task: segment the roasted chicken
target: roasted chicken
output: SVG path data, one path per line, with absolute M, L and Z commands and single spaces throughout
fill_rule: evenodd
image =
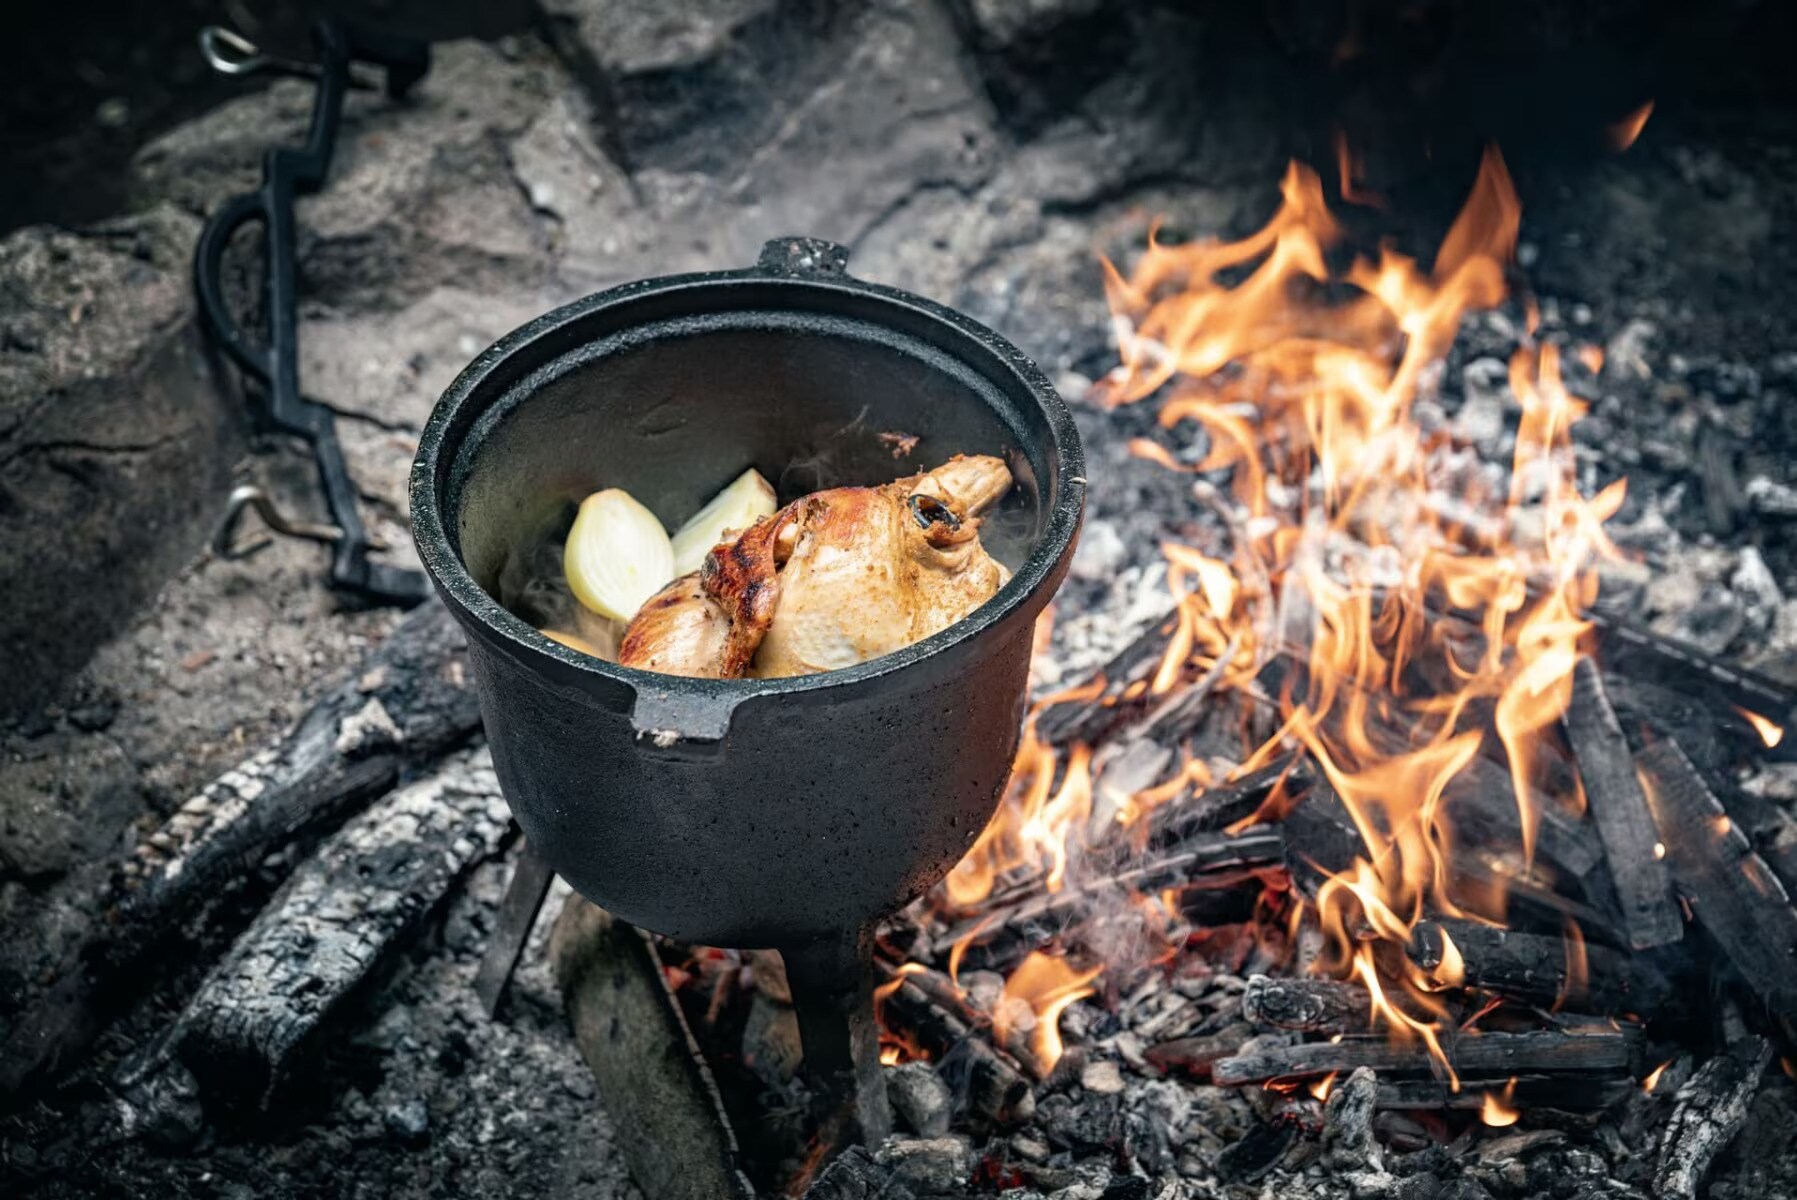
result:
M 680 578 L 649 600 L 626 629 L 619 662 L 665 673 L 704 677 L 780 677 L 839 669 L 884 655 L 921 640 L 957 622 L 998 591 L 1009 573 L 985 551 L 979 537 L 980 516 L 1008 492 L 1013 480 L 1003 460 L 990 456 L 959 456 L 935 470 L 878 487 L 830 489 L 802 498 L 712 550 L 700 571 Z

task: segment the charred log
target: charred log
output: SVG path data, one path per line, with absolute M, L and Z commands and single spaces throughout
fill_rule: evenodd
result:
M 1797 913 L 1782 885 L 1753 850 L 1675 741 L 1661 740 L 1642 753 L 1641 762 L 1653 785 L 1654 814 L 1677 887 L 1700 925 L 1743 981 L 1788 1028 L 1797 1012 Z
M 1659 840 L 1635 768 L 1634 758 L 1607 697 L 1595 661 L 1581 658 L 1575 669 L 1572 696 L 1565 717 L 1566 734 L 1574 749 L 1596 827 L 1602 841 L 1631 947 L 1645 949 L 1675 943 L 1683 937 L 1683 924 L 1672 894 L 1669 874 L 1655 843 Z
M 0 1050 L 0 1093 L 16 1093 L 30 1081 L 55 1074 L 88 1044 L 113 1014 L 109 998 L 137 992 L 113 986 L 134 973 L 204 910 L 245 882 L 276 850 L 320 835 L 372 797 L 389 791 L 404 773 L 434 762 L 477 730 L 481 715 L 465 662 L 463 636 L 443 605 L 430 601 L 407 616 L 382 645 L 312 707 L 288 734 L 224 774 L 181 806 L 162 828 L 149 836 L 125 859 L 108 894 L 95 900 L 111 919 L 95 923 L 89 942 L 75 949 L 53 989 L 25 1012 Z
M 1656 1195 L 1664 1200 L 1694 1200 L 1699 1185 L 1718 1153 L 1729 1146 L 1743 1125 L 1773 1051 L 1769 1040 L 1752 1036 L 1710 1060 L 1675 1094 L 1674 1111 L 1661 1136 L 1654 1178 Z
M 1372 1008 L 1372 997 L 1364 987 L 1350 982 L 1322 979 L 1291 979 L 1254 975 L 1249 979 L 1242 998 L 1242 1012 L 1245 1019 L 1260 1027 L 1321 1033 L 1360 1033 L 1368 1030 Z
M 1646 963 L 1608 947 L 1466 921 L 1423 921 L 1414 928 L 1407 953 L 1417 965 L 1431 971 L 1456 955 L 1461 963 L 1465 985 L 1490 990 L 1511 999 L 1544 1005 L 1564 1002 L 1580 1012 L 1629 1013 L 1646 1018 L 1657 1013 L 1671 990 L 1666 978 Z
M 207 1092 L 264 1101 L 360 986 L 374 977 L 473 865 L 498 851 L 510 819 L 485 749 L 450 757 L 433 776 L 398 790 L 349 822 L 303 864 L 204 982 L 178 1022 L 175 1050 Z
M 1466 1075 L 1605 1072 L 1626 1073 L 1634 1066 L 1639 1037 L 1631 1031 L 1605 1027 L 1575 1030 L 1545 1030 L 1443 1037 L 1442 1047 L 1455 1072 Z M 1364 1066 L 1380 1071 L 1429 1073 L 1433 1061 L 1428 1047 L 1420 1042 L 1393 1042 L 1381 1037 L 1369 1036 L 1262 1049 L 1216 1062 L 1212 1077 L 1218 1084 L 1246 1084 L 1272 1079 L 1313 1077 Z
M 1513 1075 L 1501 1077 L 1461 1078 L 1458 1092 L 1445 1080 L 1429 1079 L 1390 1080 L 1380 1082 L 1375 1106 L 1387 1110 L 1480 1110 L 1487 1105 L 1489 1097 L 1496 1097 L 1508 1106 L 1529 1110 L 1552 1109 L 1568 1112 L 1594 1112 L 1604 1110 L 1636 1093 L 1640 1086 L 1628 1077 Z

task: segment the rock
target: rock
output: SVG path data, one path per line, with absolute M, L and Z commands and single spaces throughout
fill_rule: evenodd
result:
M 909 1062 L 887 1070 L 885 1076 L 889 1099 L 896 1115 L 913 1132 L 925 1138 L 941 1137 L 949 1131 L 952 1094 L 933 1066 L 926 1062 Z
M 237 414 L 215 387 L 195 333 L 188 270 L 198 223 L 167 205 L 78 234 L 46 227 L 23 228 L 0 242 L 0 310 L 9 313 L 7 345 L 0 347 L 0 578 L 7 579 L 7 599 L 0 617 L 0 657 L 8 666 L 0 714 L 24 711 L 79 665 L 201 547 L 229 485 L 229 468 L 239 445 Z
M 891 1170 L 894 1178 L 913 1189 L 924 1193 L 939 1192 L 957 1193 L 969 1181 L 973 1168 L 973 1157 L 970 1143 L 965 1136 L 950 1136 L 931 1138 L 908 1138 L 896 1136 L 887 1139 L 875 1156 L 877 1162 Z
M 338 309 L 392 308 L 444 285 L 480 292 L 492 285 L 514 286 L 549 276 L 548 233 L 509 173 L 504 142 L 535 119 L 561 80 L 546 57 L 514 62 L 482 42 L 457 42 L 434 46 L 432 69 L 402 103 L 375 92 L 353 92 L 347 100 L 332 172 L 323 190 L 298 205 L 298 253 L 304 290 Z M 286 80 L 220 107 L 148 143 L 133 162 L 133 194 L 168 199 L 191 211 L 206 212 L 258 183 L 263 155 L 272 146 L 300 141 L 310 112 L 312 85 Z

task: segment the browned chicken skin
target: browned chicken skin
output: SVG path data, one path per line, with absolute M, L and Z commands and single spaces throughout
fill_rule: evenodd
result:
M 756 523 L 733 541 L 720 544 L 709 553 L 701 569 L 675 580 L 646 602 L 626 630 L 617 657 L 621 664 L 664 673 L 711 678 L 734 678 L 743 676 L 773 616 L 778 590 L 777 562 L 790 546 L 791 506 Z
M 815 493 L 766 518 L 735 541 L 715 546 L 700 574 L 676 581 L 647 603 L 625 632 L 619 662 L 666 673 L 705 677 L 780 677 L 838 669 L 896 651 L 954 624 L 996 593 L 1009 576 L 978 540 L 979 516 L 1009 491 L 1013 478 L 1002 460 L 992 456 L 958 456 L 934 471 L 873 488 L 841 488 Z

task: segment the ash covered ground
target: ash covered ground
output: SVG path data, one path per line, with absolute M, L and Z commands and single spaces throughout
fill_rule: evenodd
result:
M 553 0 L 521 33 L 445 44 L 411 102 L 354 96 L 329 187 L 300 206 L 303 386 L 333 407 L 371 525 L 407 559 L 404 484 L 416 432 L 441 390 L 480 348 L 534 314 L 598 288 L 644 276 L 748 264 L 765 238 L 800 232 L 849 245 L 853 271 L 960 307 L 1018 342 L 1076 402 L 1113 360 L 1097 254 L 1128 256 L 1154 214 L 1175 234 L 1242 234 L 1265 221 L 1286 156 L 1329 164 L 1332 112 L 1390 111 L 1379 85 L 1329 74 L 1331 32 L 1265 16 L 1201 19 L 1152 5 L 1119 13 L 1088 4 L 882 3 L 853 8 L 764 0 L 658 6 L 652 19 L 598 0 Z M 252 87 L 135 148 L 113 214 L 76 228 L 25 226 L 0 239 L 0 564 L 9 594 L 0 645 L 8 663 L 0 808 L 0 1021 L 46 985 L 45 966 L 97 916 L 88 900 L 122 852 L 196 788 L 285 724 L 394 623 L 395 614 L 346 606 L 323 586 L 324 551 L 289 541 L 229 564 L 201 552 L 229 484 L 254 477 L 311 514 L 310 468 L 291 446 L 251 446 L 194 325 L 187 261 L 203 214 L 255 182 L 263 149 L 301 135 L 311 90 L 287 81 Z M 1524 205 L 1521 265 L 1549 335 L 1606 346 L 1604 373 L 1570 380 L 1594 405 L 1578 433 L 1594 482 L 1631 478 L 1619 539 L 1642 560 L 1610 581 L 1639 618 L 1719 654 L 1797 682 L 1797 468 L 1797 305 L 1793 304 L 1797 178 L 1788 108 L 1728 90 L 1665 96 L 1637 146 L 1608 155 L 1600 132 L 1641 79 L 1609 96 L 1587 87 L 1566 98 L 1555 138 L 1519 117 L 1506 145 Z M 19 1190 L 33 1195 L 633 1195 L 538 953 L 498 1025 L 484 1021 L 468 987 L 506 866 L 483 866 L 295 1097 L 252 1121 L 209 1121 L 161 1145 L 119 1138 L 98 1079 L 166 1021 L 204 965 L 175 963 L 66 1090 L 0 1124 L 0 1163 Z M 1201 522 L 1179 478 L 1126 452 L 1152 410 L 1078 408 L 1093 480 L 1083 547 L 1061 599 L 1049 679 L 1077 680 L 1166 606 L 1156 546 Z M 1572 1132 L 1445 1167 L 1418 1159 L 1416 1195 L 1530 1196 L 1586 1184 L 1630 1192 L 1635 1148 Z M 1475 171 L 1479 139 L 1440 140 L 1427 160 L 1399 120 L 1367 156 L 1390 207 L 1347 219 L 1421 254 L 1435 245 Z M 1787 1082 L 1766 1088 L 1711 1188 L 1716 1197 L 1772 1197 L 1797 1191 L 1797 1100 Z M 1509 353 L 1519 317 L 1514 307 L 1471 320 L 1442 377 L 1442 407 L 1505 405 L 1488 363 Z M 1558 80 L 1571 77 L 1603 28 L 1568 32 Z M 1758 785 L 1788 808 L 1797 798 L 1787 767 Z M 1451 47 L 1438 74 L 1477 68 Z

